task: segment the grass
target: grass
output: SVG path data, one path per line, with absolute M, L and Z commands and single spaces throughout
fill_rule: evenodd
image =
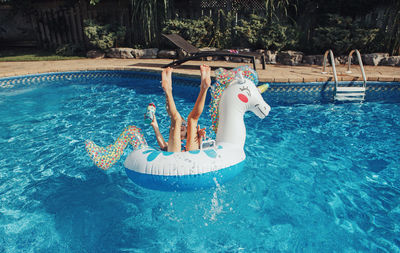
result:
M 15 49 L 8 49 L 0 50 L 0 62 L 8 62 L 13 61 L 11 62 L 20 61 L 48 61 L 63 60 L 82 59 L 86 57 L 78 56 L 63 56 L 57 55 L 53 52 L 41 50 L 42 49 L 24 48 L 19 48 Z

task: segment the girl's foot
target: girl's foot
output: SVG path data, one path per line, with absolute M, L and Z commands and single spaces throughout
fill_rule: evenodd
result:
M 172 75 L 173 69 L 169 67 L 165 69 L 164 68 L 161 75 L 162 77 L 162 81 L 161 81 L 164 92 L 171 92 L 172 90 Z
M 211 68 L 207 65 L 204 64 L 200 66 L 201 78 L 201 88 L 204 89 L 208 89 L 211 85 L 211 75 L 210 77 L 211 72 Z

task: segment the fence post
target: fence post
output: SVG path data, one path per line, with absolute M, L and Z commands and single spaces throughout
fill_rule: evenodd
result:
M 69 13 L 67 9 L 63 9 L 61 12 L 61 14 L 63 17 L 67 28 L 66 35 L 66 40 L 70 43 L 74 44 L 72 33 L 72 29 L 70 20 L 68 14 Z
M 37 19 L 34 15 L 35 14 L 31 14 L 30 16 L 32 28 L 34 32 L 36 35 L 37 40 L 37 44 L 36 47 L 41 47 L 42 43 L 41 33 L 40 33 L 38 20 Z M 35 12 L 36 14 L 37 17 L 37 12 Z
M 75 8 L 70 8 L 69 12 L 70 12 L 71 27 L 73 36 L 73 41 L 74 39 L 75 44 L 79 44 L 80 41 L 79 40 L 77 29 L 76 23 L 75 20 Z
M 86 51 L 88 44 L 89 44 L 87 38 L 84 33 L 84 27 L 83 20 L 86 20 L 88 17 L 88 10 L 86 1 L 79 1 L 79 5 L 77 5 L 78 9 L 77 13 L 79 18 L 77 20 L 78 27 L 78 31 L 80 35 L 81 39 L 81 42 L 83 42 L 83 45 Z

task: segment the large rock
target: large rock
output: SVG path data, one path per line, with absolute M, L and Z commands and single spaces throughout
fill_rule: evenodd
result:
M 132 51 L 133 49 L 131 48 L 116 48 L 119 49 L 120 53 L 120 58 L 123 59 L 132 59 L 135 57 L 132 55 Z
M 107 50 L 106 51 L 106 57 L 113 58 L 120 58 L 121 54 L 119 49 L 117 48 L 111 48 Z
M 207 61 L 211 61 L 224 60 L 224 58 L 219 56 L 207 56 L 209 57 L 205 57 L 197 59 L 198 60 Z M 209 47 L 204 47 L 199 49 L 201 50 L 199 51 L 217 51 L 217 48 Z
M 129 59 L 133 59 L 134 57 L 132 54 L 132 48 L 111 48 L 106 51 L 106 56 L 110 58 L 114 58 Z
M 91 50 L 89 51 L 88 51 L 86 55 L 87 55 L 88 58 L 99 59 L 103 58 L 105 57 L 105 53 L 103 51 L 99 50 Z
M 239 63 L 240 63 L 244 62 L 245 58 L 235 57 L 228 57 L 229 59 L 228 60 L 232 62 Z
M 183 59 L 187 57 L 188 53 L 182 49 L 178 49 L 177 51 L 178 57 L 179 60 Z
M 362 58 L 363 64 L 368 65 L 378 66 L 383 59 L 389 57 L 389 54 L 387 53 L 372 53 L 370 54 L 366 54 L 362 55 Z
M 174 50 L 162 50 L 158 51 L 158 58 L 170 59 L 174 59 L 177 58 L 177 52 Z
M 316 65 L 323 66 L 324 55 L 305 55 L 307 56 L 303 56 L 303 58 L 302 63 L 312 65 Z M 335 58 L 335 65 L 343 64 L 343 58 L 339 57 Z M 327 58 L 326 66 L 330 66 L 330 59 L 329 54 Z
M 218 49 L 217 48 L 209 47 L 204 47 L 199 49 L 201 50 L 199 51 L 217 51 Z
M 335 58 L 335 63 L 336 65 L 343 64 L 343 65 L 348 64 L 348 55 L 342 55 Z M 356 57 L 353 57 L 356 55 L 353 55 L 352 59 L 352 63 L 354 64 L 358 64 L 358 61 Z
M 387 56 L 389 57 L 385 57 L 380 61 L 380 65 L 385 66 L 400 66 L 400 56 Z
M 247 58 L 237 57 L 227 56 L 223 56 L 225 57 L 219 57 L 220 60 L 231 61 L 231 62 L 242 63 L 247 63 L 251 62 L 251 60 Z M 224 49 L 221 51 L 225 51 L 230 54 L 237 54 L 244 53 L 252 51 L 251 50 L 247 48 L 242 48 L 244 49 L 238 49 L 240 50 L 234 49 Z
M 133 53 L 134 57 L 138 59 L 138 58 L 149 59 L 153 59 L 157 58 L 158 53 L 159 49 L 157 48 L 151 48 L 147 49 L 133 49 L 132 51 L 132 55 Z
M 323 64 L 323 59 L 324 55 L 305 55 L 307 56 L 303 56 L 303 61 L 301 61 L 305 64 L 314 65 L 318 65 L 322 66 Z
M 132 56 L 133 54 L 134 58 L 138 59 L 143 57 L 145 53 L 143 49 L 133 49 L 132 52 Z
M 157 48 L 150 48 L 148 49 L 144 49 L 144 55 L 140 58 L 155 59 L 156 59 L 158 54 L 159 49 Z
M 277 52 L 275 51 L 268 50 L 264 52 L 265 58 L 266 63 L 272 64 L 276 64 L 276 60 Z
M 277 64 L 278 63 L 285 65 L 292 65 L 292 66 L 301 64 L 303 56 L 303 53 L 298 51 L 294 51 L 288 50 L 290 51 L 283 51 L 278 53 L 276 57 Z

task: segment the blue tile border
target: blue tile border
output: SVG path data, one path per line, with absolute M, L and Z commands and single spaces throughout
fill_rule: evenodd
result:
M 43 82 L 43 81 L 50 82 L 54 81 L 55 82 L 63 80 L 72 80 L 76 78 L 92 80 L 100 78 L 136 78 L 152 80 L 160 80 L 160 73 L 150 72 L 135 71 L 121 70 L 99 70 L 95 71 L 83 71 L 63 72 L 59 72 L 39 74 L 35 74 L 20 76 L 0 78 L 0 88 L 12 88 L 19 85 L 27 85 L 29 84 Z M 178 76 L 174 76 L 173 78 L 179 85 L 195 86 L 199 85 L 199 81 L 193 78 L 187 77 Z
M 22 88 L 27 85 L 36 84 L 42 82 L 55 82 L 63 80 L 85 79 L 90 80 L 109 78 L 135 78 L 160 81 L 160 72 L 133 71 L 127 70 L 98 70 L 96 71 L 83 71 L 61 72 L 39 74 L 35 74 L 20 76 L 0 78 L 0 89 Z M 271 100 L 280 104 L 295 103 L 333 102 L 334 93 L 334 82 L 316 82 L 304 83 L 300 82 L 298 83 L 270 83 L 270 88 L 263 95 L 267 100 Z M 366 101 L 390 100 L 391 101 L 400 102 L 400 82 L 385 82 L 367 81 Z M 199 86 L 199 79 L 194 77 L 174 76 L 173 79 L 175 84 L 187 86 Z M 354 86 L 362 86 L 362 82 L 353 81 L 349 82 L 340 82 L 339 85 Z
M 268 91 L 262 95 L 268 100 L 272 100 L 279 104 L 302 103 L 329 102 L 333 102 L 335 87 L 334 82 L 312 82 L 308 83 L 271 83 Z M 366 92 L 365 101 L 381 101 L 400 102 L 400 82 L 388 82 L 368 81 L 366 87 Z M 339 82 L 339 86 L 352 86 L 357 87 L 362 86 L 362 82 L 345 81 Z

